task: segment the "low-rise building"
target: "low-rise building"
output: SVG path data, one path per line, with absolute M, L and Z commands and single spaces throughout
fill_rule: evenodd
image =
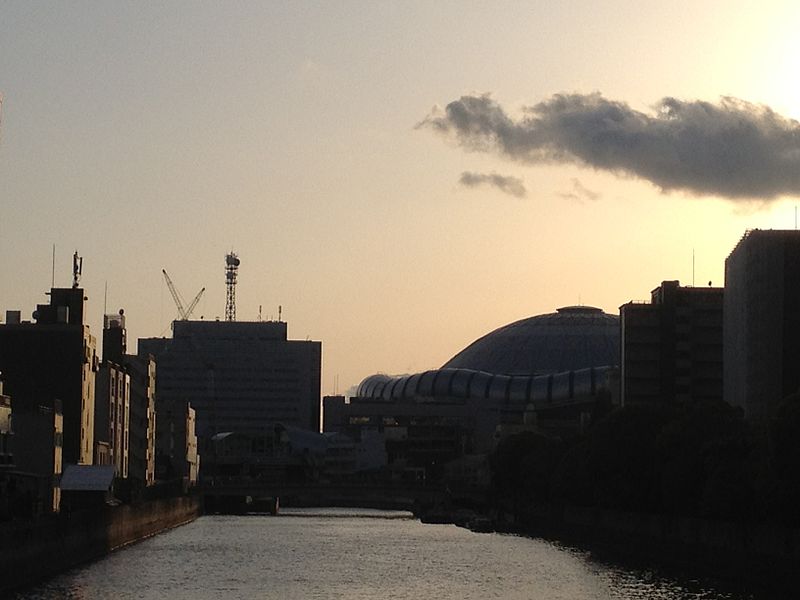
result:
M 60 504 L 60 478 L 63 467 L 63 419 L 60 402 L 55 401 L 52 406 L 40 406 L 33 409 L 13 410 L 12 419 L 14 429 L 13 448 L 15 466 L 13 477 L 17 479 L 16 489 L 26 488 L 31 498 L 33 515 L 45 512 L 58 512 Z
M 63 499 L 62 505 L 65 512 L 77 510 L 97 509 L 114 502 L 114 491 L 115 469 L 113 465 L 68 465 L 61 480 Z
M 160 403 L 158 425 L 156 429 L 156 456 L 155 471 L 156 479 L 164 481 L 182 480 L 185 490 L 197 484 L 200 464 L 200 457 L 198 453 L 197 438 L 195 431 L 195 409 L 187 402 L 175 401 Z

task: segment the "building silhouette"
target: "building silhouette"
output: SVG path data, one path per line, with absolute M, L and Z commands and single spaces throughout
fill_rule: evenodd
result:
M 130 393 L 130 377 L 123 366 L 107 360 L 103 360 L 97 373 L 96 379 L 95 412 L 95 448 L 94 465 L 114 465 L 115 478 L 128 478 L 129 451 Z
M 15 414 L 38 411 L 40 407 L 53 409 L 59 400 L 63 410 L 63 460 L 65 464 L 92 464 L 94 451 L 94 428 L 95 374 L 99 366 L 95 340 L 84 320 L 84 290 L 78 287 L 68 288 L 53 288 L 50 292 L 50 304 L 38 305 L 34 315 L 35 322 L 21 321 L 19 311 L 7 311 L 5 324 L 0 325 L 0 370 L 3 374 L 6 392 L 13 397 Z
M 200 465 L 200 461 L 196 431 L 196 412 L 190 403 L 179 399 L 159 400 L 158 419 L 155 442 L 155 470 L 156 478 L 162 481 L 181 480 L 184 491 L 197 483 Z
M 754 230 L 746 232 L 725 261 L 724 338 L 724 394 L 727 402 L 743 408 L 747 417 L 757 419 L 769 416 L 783 397 L 800 390 L 800 230 Z
M 155 441 L 157 421 L 155 403 L 156 363 L 152 356 L 141 356 L 125 354 L 124 363 L 130 378 L 129 462 L 128 467 L 129 477 L 141 482 L 146 486 L 153 485 L 155 476 Z
M 103 320 L 103 362 L 120 371 L 117 393 L 121 390 L 128 396 L 119 396 L 115 430 L 123 435 L 119 442 L 127 477 L 135 481 L 134 485 L 152 485 L 155 480 L 155 459 L 156 411 L 155 402 L 156 366 L 154 358 L 147 354 L 140 356 L 133 354 L 127 354 L 127 335 L 125 311 L 120 309 L 118 313 L 106 315 Z M 113 387 L 109 392 L 112 397 L 114 392 Z M 123 472 L 118 468 L 117 473 Z
M 320 431 L 320 398 L 321 342 L 288 340 L 286 322 L 193 321 L 183 320 L 173 322 L 173 338 L 139 339 L 138 356 L 153 355 L 157 365 L 157 411 L 160 416 L 162 405 L 189 402 L 196 411 L 196 428 L 198 437 L 206 440 L 221 432 L 261 432 L 278 423 L 315 431 Z
M 658 402 L 681 402 L 722 399 L 723 355 L 722 341 L 723 289 L 718 287 L 681 287 L 679 281 L 665 281 L 652 291 L 650 303 L 630 302 L 620 306 L 621 351 L 621 399 L 623 405 Z

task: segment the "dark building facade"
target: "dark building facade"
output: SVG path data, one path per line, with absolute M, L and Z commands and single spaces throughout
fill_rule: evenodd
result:
M 94 428 L 95 374 L 99 366 L 95 340 L 84 321 L 84 289 L 74 288 L 53 288 L 50 293 L 50 304 L 37 306 L 34 323 L 19 320 L 19 311 L 8 311 L 6 323 L 0 326 L 0 370 L 3 374 L 6 390 L 14 399 L 14 414 L 36 411 L 41 407 L 53 408 L 58 400 L 63 408 L 63 459 L 65 464 L 92 464 L 94 451 Z
M 103 361 L 96 375 L 95 416 L 95 452 L 94 463 L 100 465 L 113 465 L 115 469 L 115 476 L 123 479 L 128 477 L 129 430 L 130 416 L 130 379 L 124 367 L 109 361 Z
M 724 391 L 726 402 L 744 408 L 746 416 L 753 418 L 767 417 L 782 399 L 800 388 L 800 230 L 754 230 L 746 232 L 725 262 L 724 338 L 725 349 L 724 364 Z
M 115 464 L 117 477 L 126 477 L 136 481 L 133 485 L 148 486 L 154 484 L 155 470 L 155 432 L 156 424 L 155 401 L 155 388 L 156 366 L 153 357 L 148 354 L 140 356 L 127 354 L 127 342 L 126 319 L 124 310 L 120 309 L 117 314 L 107 314 L 104 318 L 103 343 L 103 362 L 108 372 L 102 378 L 103 368 L 98 375 L 98 403 L 100 399 L 101 380 L 107 389 L 103 392 L 104 404 L 96 409 L 99 416 L 103 410 L 103 425 L 106 429 L 105 439 L 113 442 L 110 449 L 115 459 L 104 464 Z
M 723 399 L 723 335 L 722 331 L 723 309 L 723 288 L 681 287 L 679 281 L 665 281 L 652 291 L 650 304 L 630 302 L 620 306 L 621 349 L 621 399 L 623 404 L 659 402 L 683 402 L 707 399 Z
M 0 373 L 0 470 L 14 468 L 14 460 L 11 439 L 12 441 L 13 431 L 11 421 L 12 408 L 10 396 L 4 395 L 3 388 L 2 373 Z
M 185 490 L 197 483 L 199 467 L 198 443 L 195 431 L 196 425 L 196 412 L 189 403 L 179 400 L 168 400 L 159 403 L 159 418 L 155 441 L 155 470 L 156 478 L 163 481 L 181 479 Z
M 155 451 L 156 417 L 155 401 L 156 367 L 153 357 L 149 355 L 142 357 L 126 354 L 124 361 L 130 380 L 129 461 L 128 466 L 129 478 L 138 480 L 147 486 L 154 484 L 155 468 Z
M 59 510 L 60 502 L 60 478 L 62 471 L 63 450 L 62 446 L 63 434 L 63 420 L 60 403 L 56 400 L 52 406 L 39 406 L 32 410 L 13 412 L 12 418 L 14 430 L 13 448 L 16 473 L 20 482 L 31 491 L 35 500 L 34 515 L 43 512 L 55 512 Z
M 258 433 L 278 423 L 315 431 L 320 431 L 321 342 L 288 340 L 286 322 L 190 321 L 174 321 L 172 338 L 139 339 L 138 355 L 153 355 L 157 366 L 156 404 L 159 415 L 163 404 L 190 403 L 196 411 L 198 438 L 208 439 L 220 432 Z

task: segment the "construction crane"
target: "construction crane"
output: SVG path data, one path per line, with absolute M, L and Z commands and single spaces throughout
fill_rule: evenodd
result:
M 181 320 L 188 320 L 203 294 L 205 290 L 205 286 L 200 290 L 185 310 L 184 308 L 184 304 L 180 295 L 166 271 L 165 269 L 161 269 L 170 292 L 177 308 Z

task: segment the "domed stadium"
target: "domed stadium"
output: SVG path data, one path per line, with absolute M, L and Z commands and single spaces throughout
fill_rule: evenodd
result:
M 557 309 L 555 313 L 533 316 L 501 327 L 475 341 L 448 361 L 443 367 L 475 370 L 508 375 L 541 375 L 618 364 L 619 360 L 619 317 L 590 306 L 570 306 Z
M 364 378 L 347 405 L 343 399 L 326 404 L 326 422 L 338 430 L 351 431 L 356 438 L 364 428 L 389 432 L 387 439 L 403 448 L 395 456 L 408 457 L 409 464 L 433 473 L 445 462 L 464 453 L 489 453 L 501 437 L 534 427 L 562 437 L 580 433 L 598 406 L 615 403 L 619 358 L 619 317 L 590 306 L 567 306 L 549 314 L 534 316 L 501 327 L 475 341 L 440 368 L 401 376 L 375 374 Z
M 572 306 L 558 309 L 553 313 L 527 318 L 502 327 L 480 338 L 450 360 L 442 368 L 404 376 L 372 375 L 364 379 L 358 387 L 356 396 L 390 401 L 420 397 L 435 398 L 479 398 L 525 402 L 567 399 L 581 393 L 594 394 L 600 381 L 619 361 L 619 318 L 594 307 Z

